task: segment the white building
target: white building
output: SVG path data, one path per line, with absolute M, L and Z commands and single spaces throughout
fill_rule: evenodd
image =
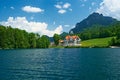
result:
M 80 46 L 80 43 L 81 39 L 77 36 L 71 36 L 69 35 L 65 37 L 65 40 L 60 40 L 59 43 L 60 41 L 60 45 L 67 46 Z

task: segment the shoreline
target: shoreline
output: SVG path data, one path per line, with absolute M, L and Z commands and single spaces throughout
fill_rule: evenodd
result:
M 110 48 L 120 48 L 120 46 L 110 46 Z
M 54 47 L 44 48 L 10 48 L 12 49 L 8 48 L 4 49 L 0 48 L 0 50 L 13 50 L 17 49 L 15 50 L 20 49 L 47 49 L 56 48 L 60 49 L 71 48 L 120 48 L 120 46 L 112 46 L 106 47 L 108 46 L 104 47 L 95 46 L 91 47 L 81 46 L 52 46 Z

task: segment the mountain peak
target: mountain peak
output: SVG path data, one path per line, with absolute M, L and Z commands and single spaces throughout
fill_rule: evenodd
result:
M 95 12 L 89 15 L 90 18 L 91 16 L 94 17 L 99 17 L 97 16 L 102 17 L 103 17 L 103 15 Z
M 94 25 L 101 25 L 106 26 L 111 24 L 117 21 L 117 20 L 111 17 L 104 16 L 101 14 L 95 12 L 91 14 L 87 17 L 87 18 L 76 24 L 75 28 L 74 28 L 69 31 L 74 31 L 72 32 L 77 33 L 85 29 L 85 28 L 92 27 Z

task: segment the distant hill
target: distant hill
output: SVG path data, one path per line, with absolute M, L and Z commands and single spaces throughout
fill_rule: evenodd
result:
M 69 36 L 69 33 L 65 32 L 64 32 L 60 34 L 62 40 L 63 38 L 63 41 L 68 34 Z M 50 42 L 54 42 L 54 41 L 53 37 L 49 37 Z
M 62 32 L 64 33 L 60 34 L 61 38 L 64 39 L 65 39 L 66 36 L 70 34 L 66 32 Z
M 86 28 L 91 27 L 94 25 L 100 25 L 104 26 L 111 25 L 113 23 L 117 22 L 117 20 L 111 17 L 103 16 L 102 14 L 96 13 L 92 13 L 92 14 L 87 17 L 87 18 L 76 24 L 75 28 L 71 29 L 70 32 L 72 31 L 74 33 L 78 33 Z

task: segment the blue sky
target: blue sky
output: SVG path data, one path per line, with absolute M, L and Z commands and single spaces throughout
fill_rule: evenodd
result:
M 119 19 L 119 15 L 115 15 L 116 13 L 120 13 L 119 7 L 120 6 L 114 7 L 117 2 L 119 5 L 120 1 L 114 0 L 0 0 L 0 24 L 5 25 L 10 25 L 14 28 L 17 28 L 24 29 L 29 32 L 33 32 L 38 33 L 42 35 L 43 34 L 50 36 L 51 36 L 55 33 L 61 34 L 63 31 L 67 32 L 72 28 L 74 27 L 77 22 L 79 22 L 85 18 L 90 14 L 93 12 L 98 12 L 103 14 L 107 16 L 111 16 Z M 111 6 L 113 6 L 112 8 L 108 8 Z M 110 4 L 111 2 L 115 4 Z

